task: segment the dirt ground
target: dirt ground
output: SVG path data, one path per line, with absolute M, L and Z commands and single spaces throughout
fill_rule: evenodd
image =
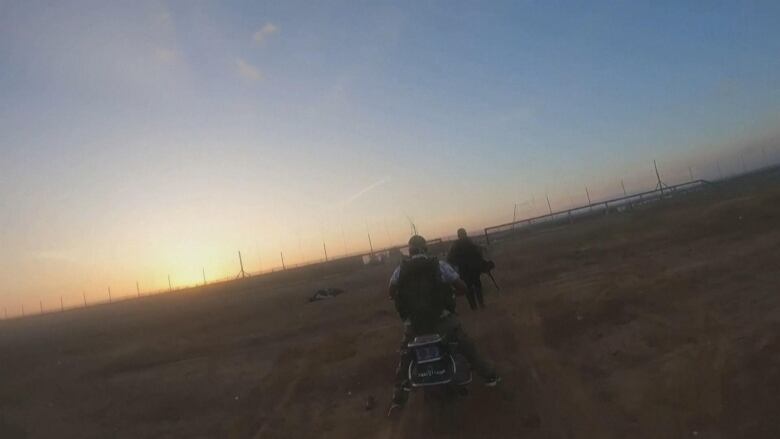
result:
M 498 242 L 490 250 L 502 289 L 487 288 L 487 310 L 471 313 L 461 297 L 458 306 L 464 327 L 505 378 L 500 387 L 491 389 L 474 380 L 469 395 L 444 408 L 415 393 L 402 413 L 390 420 L 386 416 L 401 329 L 384 289 L 393 266 L 379 266 L 325 279 L 308 279 L 261 289 L 230 287 L 152 297 L 78 311 L 0 323 L 0 438 L 50 438 L 228 437 L 245 438 L 408 438 L 429 437 L 490 438 L 780 438 L 780 179 L 764 177 L 649 207 Z M 306 299 L 319 287 L 340 287 L 346 292 L 333 299 L 308 304 Z

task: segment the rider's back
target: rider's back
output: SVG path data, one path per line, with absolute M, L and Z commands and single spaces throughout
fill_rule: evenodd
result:
M 398 296 L 396 300 L 396 306 L 402 319 L 408 319 L 416 332 L 431 332 L 445 310 L 454 311 L 454 301 L 451 290 L 448 286 L 441 281 L 439 263 L 438 258 L 428 257 L 419 257 L 402 261 L 398 281 Z

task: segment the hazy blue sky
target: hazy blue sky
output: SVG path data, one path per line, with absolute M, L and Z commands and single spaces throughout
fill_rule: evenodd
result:
M 242 249 L 252 270 L 277 266 L 280 249 L 292 263 L 321 256 L 323 238 L 333 255 L 367 248 L 367 230 L 377 246 L 406 240 L 408 214 L 429 237 L 452 233 L 460 224 L 474 228 L 510 219 L 513 203 L 521 203 L 524 214 L 534 214 L 533 201 L 548 192 L 556 206 L 583 201 L 586 183 L 596 198 L 617 192 L 622 177 L 631 191 L 648 185 L 654 157 L 669 180 L 685 178 L 690 164 L 699 176 L 712 176 L 714 159 L 721 156 L 728 171 L 737 165 L 727 154 L 746 145 L 767 145 L 770 158 L 778 157 L 773 142 L 780 113 L 780 2 L 506 2 L 158 2 L 0 1 L 0 305 L 16 308 L 20 302 L 102 293 L 109 284 L 119 294 L 134 292 L 136 278 L 147 288 L 167 286 L 167 273 L 179 284 L 197 281 L 204 266 L 209 277 L 223 276 L 235 270 L 235 250 Z M 747 157 L 750 165 L 761 159 L 753 148 Z

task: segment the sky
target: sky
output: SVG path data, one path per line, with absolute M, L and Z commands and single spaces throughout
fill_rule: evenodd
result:
M 426 237 L 451 236 L 461 225 L 471 230 L 511 220 L 516 203 L 523 217 L 546 211 L 546 193 L 555 208 L 584 203 L 586 185 L 594 200 L 618 194 L 621 179 L 630 192 L 654 186 L 653 159 L 668 182 L 716 177 L 716 163 L 727 174 L 780 159 L 780 55 L 780 5 L 776 2 L 438 2 L 152 1 L 0 1 L 0 306 L 17 315 L 22 304 L 30 309 L 58 307 L 60 295 L 68 307 L 87 299 L 104 300 L 109 285 L 115 297 L 135 294 L 137 281 L 144 291 L 186 285 L 237 274 L 239 249 L 249 272 L 279 267 L 281 251 L 288 265 L 324 258 L 323 241 L 331 257 L 367 250 L 369 233 L 375 248 L 404 242 L 410 234 L 409 218 Z

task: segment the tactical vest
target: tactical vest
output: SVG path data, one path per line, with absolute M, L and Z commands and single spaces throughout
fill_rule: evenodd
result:
M 396 300 L 396 307 L 402 319 L 409 319 L 415 332 L 421 333 L 426 332 L 433 332 L 444 310 L 454 312 L 455 304 L 453 294 L 450 286 L 443 283 L 440 278 L 439 267 L 439 262 L 437 258 L 414 258 L 408 260 L 404 260 L 401 264 L 398 283 L 398 294 Z

